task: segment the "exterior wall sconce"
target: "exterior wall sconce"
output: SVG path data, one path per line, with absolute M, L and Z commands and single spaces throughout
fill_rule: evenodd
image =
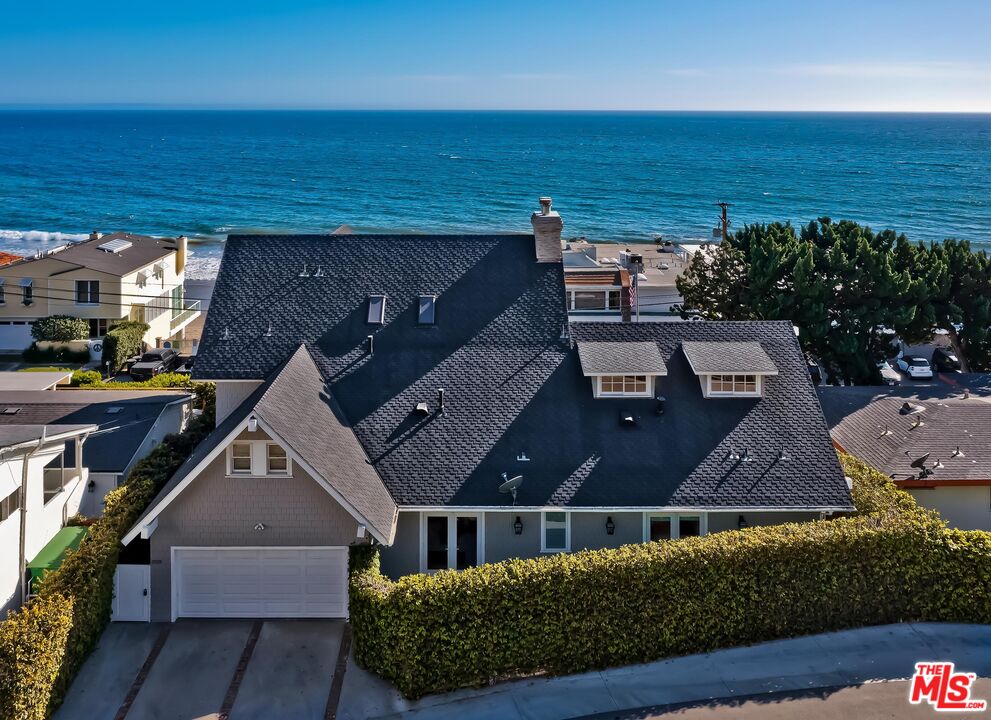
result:
M 737 523 L 740 530 L 744 529 L 744 528 L 748 527 L 748 523 L 746 519 L 743 515 L 739 515 Z
M 520 516 L 516 516 L 515 523 L 514 521 L 513 526 L 514 534 L 518 536 L 522 534 L 523 528 L 523 524 Z
M 616 526 L 614 522 L 611 517 L 612 516 L 607 516 L 605 527 L 606 531 L 608 535 L 614 535 Z
M 247 427 L 248 431 L 253 433 L 257 430 L 258 424 L 258 419 L 253 415 L 249 417 Z

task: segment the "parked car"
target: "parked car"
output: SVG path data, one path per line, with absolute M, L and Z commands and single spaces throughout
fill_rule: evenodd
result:
M 195 359 L 195 355 L 193 356 L 184 356 L 180 357 L 179 363 L 175 370 L 176 373 L 191 374 L 193 369 Z
M 179 365 L 179 355 L 173 348 L 156 348 L 146 352 L 141 356 L 140 360 L 131 366 L 129 373 L 133 380 L 147 380 L 159 374 L 173 371 Z
M 897 364 L 900 369 L 908 374 L 911 379 L 929 379 L 933 378 L 933 371 L 929 361 L 924 358 L 916 356 L 905 356 L 897 359 Z
M 932 364 L 936 371 L 947 373 L 954 373 L 961 372 L 961 365 L 959 359 L 951 350 L 947 350 L 943 348 L 936 348 L 933 355 Z
M 880 372 L 882 380 L 886 385 L 898 385 L 901 381 L 901 376 L 891 365 L 889 361 L 885 360 L 880 362 L 877 366 Z

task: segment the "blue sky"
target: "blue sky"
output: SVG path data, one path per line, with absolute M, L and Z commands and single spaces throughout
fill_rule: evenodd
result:
M 0 104 L 143 104 L 211 107 L 581 109 L 991 111 L 991 3 L 986 0 L 899 1 L 711 0 L 494 1 L 292 0 L 172 0 L 163 3 L 49 0 L 42 2 L 5 2 L 0 10 Z

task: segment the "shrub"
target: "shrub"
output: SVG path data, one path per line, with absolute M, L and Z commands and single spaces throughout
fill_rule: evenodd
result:
M 103 382 L 103 378 L 100 372 L 95 370 L 77 370 L 73 372 L 70 382 L 71 387 L 90 386 L 101 385 Z
M 83 364 L 89 361 L 89 350 L 74 351 L 64 347 L 58 347 L 48 348 L 43 350 L 38 348 L 35 342 L 29 348 L 23 351 L 22 357 L 25 362 L 34 363 L 62 363 Z
M 884 476 L 856 461 L 844 459 L 844 466 L 854 479 L 854 496 L 861 509 L 852 517 L 723 532 L 702 537 L 524 560 L 511 560 L 462 571 L 407 576 L 394 583 L 379 573 L 375 559 L 355 561 L 350 586 L 350 608 L 357 662 L 394 683 L 409 698 L 487 682 L 493 679 L 540 672 L 569 673 L 799 635 L 899 621 L 991 622 L 991 533 L 947 531 L 937 515 L 918 508 Z
M 31 367 L 19 369 L 17 372 L 72 372 L 72 368 L 51 366 L 42 366 L 40 367 Z
M 111 371 L 115 373 L 123 367 L 127 359 L 141 352 L 144 336 L 151 327 L 146 323 L 133 321 L 122 321 L 111 326 L 104 338 L 102 356 L 102 362 L 105 367 L 109 362 Z
M 36 320 L 31 328 L 31 335 L 36 340 L 44 341 L 65 342 L 76 340 L 83 340 L 89 338 L 89 324 L 87 320 L 66 315 L 53 315 Z
M 16 718 L 20 720 L 44 720 L 61 702 L 70 683 L 97 642 L 110 617 L 114 576 L 121 540 L 156 494 L 197 445 L 213 428 L 212 410 L 197 417 L 183 434 L 167 436 L 150 454 L 135 465 L 122 485 L 106 494 L 104 515 L 90 525 L 90 532 L 76 551 L 69 551 L 58 569 L 47 574 L 39 584 L 37 597 L 0 624 L 0 718 Z

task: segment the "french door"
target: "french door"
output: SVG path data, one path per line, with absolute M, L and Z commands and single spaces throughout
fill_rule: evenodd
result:
M 483 562 L 483 516 L 479 513 L 424 513 L 421 517 L 421 536 L 420 561 L 421 571 L 430 572 L 448 569 L 461 570 L 479 565 Z

